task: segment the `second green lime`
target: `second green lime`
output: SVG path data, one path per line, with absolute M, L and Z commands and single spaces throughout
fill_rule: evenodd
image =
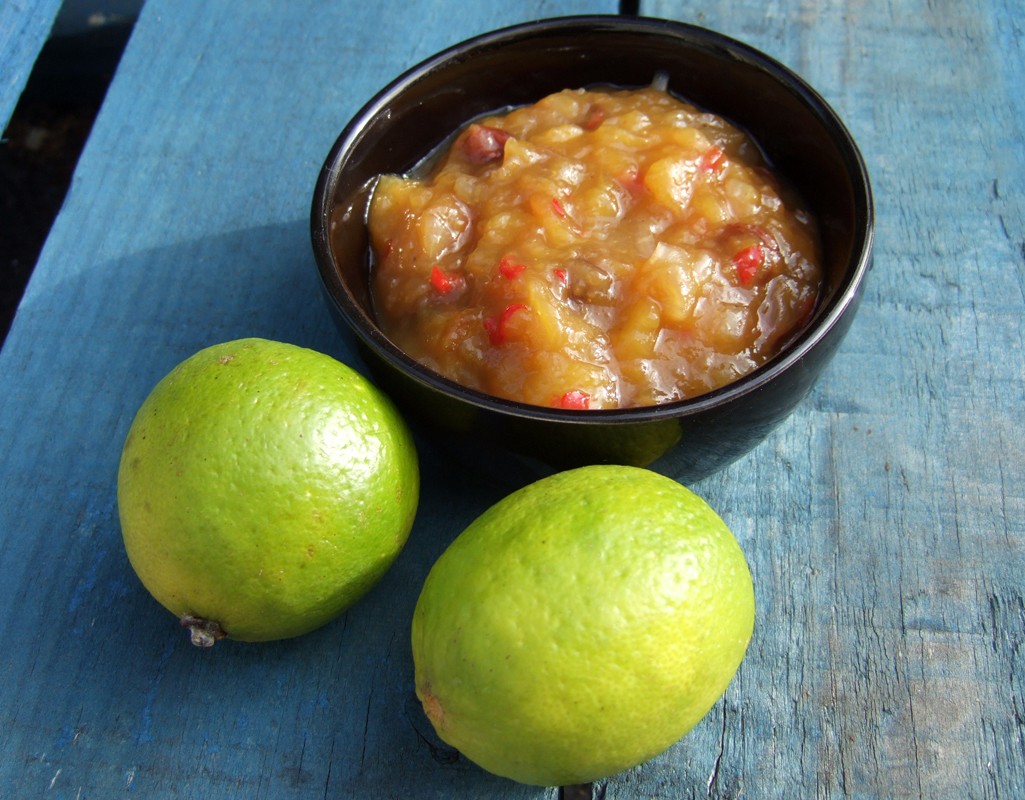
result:
M 700 721 L 725 691 L 743 659 L 753 631 L 755 606 L 752 580 L 740 545 L 719 516 L 696 494 L 667 477 L 633 466 L 591 466 L 556 474 L 509 495 L 478 518 L 456 538 L 431 569 L 415 609 L 412 630 L 416 691 L 438 736 L 488 771 L 528 784 L 563 785 L 589 782 L 640 764 L 668 748 Z

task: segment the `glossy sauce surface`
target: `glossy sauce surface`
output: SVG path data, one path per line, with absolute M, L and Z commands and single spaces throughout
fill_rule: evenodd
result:
M 820 289 L 821 273 L 815 224 L 766 166 L 755 143 L 723 119 L 690 106 L 657 87 L 635 90 L 564 90 L 527 107 L 476 121 L 459 133 L 426 176 L 381 176 L 367 212 L 374 257 L 372 293 L 380 327 L 396 344 L 415 359 L 458 382 L 490 394 L 537 405 L 590 409 L 651 405 L 699 395 L 740 378 L 766 361 L 811 318 Z

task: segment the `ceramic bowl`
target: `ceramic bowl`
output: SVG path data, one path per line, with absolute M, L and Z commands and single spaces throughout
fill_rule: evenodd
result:
M 373 377 L 427 438 L 479 467 L 523 479 L 589 463 L 622 463 L 649 467 L 686 483 L 702 479 L 751 450 L 799 405 L 836 352 L 854 318 L 872 256 L 873 208 L 869 177 L 858 148 L 839 117 L 815 90 L 783 65 L 751 47 L 713 31 L 681 23 L 635 17 L 591 16 L 548 19 L 487 33 L 451 47 L 405 72 L 371 99 L 344 128 L 327 157 L 316 185 L 311 216 L 313 250 L 330 307 L 342 329 L 353 332 Z M 530 104 L 559 89 L 611 84 L 620 87 L 648 86 L 657 73 L 666 73 L 671 91 L 749 131 L 774 166 L 796 188 L 819 223 L 824 256 L 825 292 L 812 321 L 782 352 L 754 372 L 720 389 L 695 398 L 652 407 L 594 410 L 544 408 L 493 397 L 464 387 L 418 364 L 395 346 L 377 327 L 368 288 L 370 262 L 366 218 L 368 199 L 378 174 L 406 172 L 471 118 L 503 107 Z

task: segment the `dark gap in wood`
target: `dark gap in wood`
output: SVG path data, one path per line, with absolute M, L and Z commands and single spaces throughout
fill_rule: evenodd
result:
M 5 222 L 0 228 L 0 341 L 2 345 L 49 231 L 64 201 L 77 162 L 131 32 L 131 24 L 119 23 L 72 35 L 51 37 L 43 46 L 14 111 L 0 137 L 0 216 Z

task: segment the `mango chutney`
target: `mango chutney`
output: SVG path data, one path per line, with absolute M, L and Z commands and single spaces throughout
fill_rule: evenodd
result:
M 406 354 L 457 382 L 492 395 L 536 405 L 589 409 L 652 405 L 697 396 L 731 382 L 763 364 L 810 319 L 820 291 L 821 273 L 815 224 L 767 166 L 755 142 L 724 119 L 687 104 L 657 86 L 633 90 L 563 90 L 528 106 L 478 119 L 459 132 L 422 175 L 381 175 L 374 190 L 367 217 L 373 253 L 372 296 L 380 327 Z

